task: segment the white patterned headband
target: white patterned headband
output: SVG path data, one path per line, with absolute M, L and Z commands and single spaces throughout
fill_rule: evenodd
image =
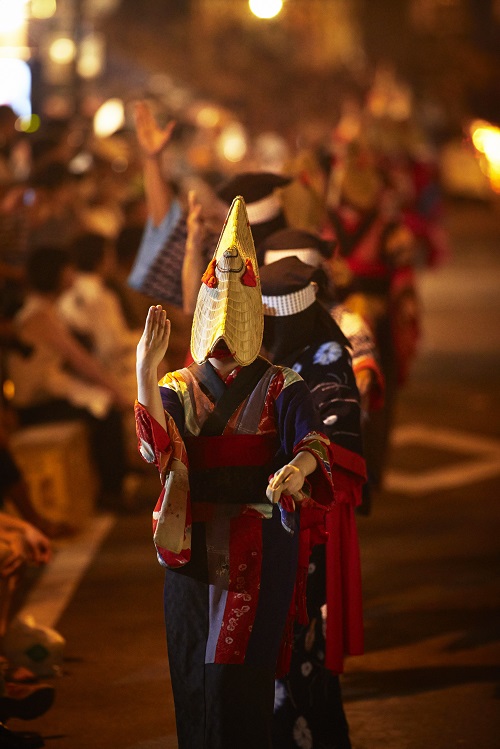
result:
M 292 249 L 272 250 L 266 251 L 264 258 L 264 265 L 268 265 L 283 258 L 292 256 L 296 257 L 304 263 L 313 267 L 319 267 L 322 263 L 323 257 L 319 250 L 312 248 L 296 248 Z
M 284 295 L 276 296 L 269 296 L 263 295 L 262 298 L 264 310 L 264 315 L 269 316 L 283 317 L 296 314 L 306 309 L 316 301 L 317 284 L 313 282 L 299 291 Z
M 279 199 L 274 193 L 260 200 L 245 204 L 250 225 L 251 224 L 259 224 L 268 221 L 278 215 L 281 209 L 281 203 Z

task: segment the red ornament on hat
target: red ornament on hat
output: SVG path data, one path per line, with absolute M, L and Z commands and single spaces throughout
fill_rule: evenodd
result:
M 209 263 L 201 279 L 202 283 L 206 284 L 210 288 L 216 288 L 218 284 L 218 280 L 215 275 L 216 260 L 214 257 Z
M 244 273 L 241 277 L 241 283 L 246 286 L 256 287 L 257 283 L 251 260 L 248 257 L 245 262 L 246 269 Z

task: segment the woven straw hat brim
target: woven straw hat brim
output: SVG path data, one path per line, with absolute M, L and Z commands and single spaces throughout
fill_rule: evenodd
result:
M 212 289 L 204 285 L 200 290 L 192 329 L 191 350 L 194 359 L 198 364 L 205 360 L 217 341 L 223 339 L 237 362 L 242 365 L 250 364 L 258 355 L 261 347 L 263 331 L 263 312 L 261 295 L 258 287 L 250 288 L 242 285 L 239 278 L 231 278 L 228 282 L 221 282 L 218 288 Z M 223 284 L 226 288 L 220 289 Z

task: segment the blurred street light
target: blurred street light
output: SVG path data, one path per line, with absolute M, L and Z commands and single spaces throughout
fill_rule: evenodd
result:
M 43 20 L 51 18 L 56 13 L 57 5 L 56 0 L 31 0 L 31 13 L 32 17 L 36 19 Z
M 26 8 L 27 0 L 0 0 L 0 34 L 9 34 L 14 33 L 22 28 L 26 20 Z
M 101 138 L 105 138 L 112 135 L 123 126 L 125 121 L 124 104 L 122 100 L 117 98 L 112 98 L 105 102 L 97 111 L 94 117 L 94 131 L 95 135 Z
M 105 50 L 105 40 L 103 34 L 93 32 L 87 35 L 81 40 L 79 48 L 79 54 L 77 64 L 77 71 L 80 76 L 85 79 L 91 79 L 95 78 L 101 74 L 104 68 Z
M 232 163 L 236 163 L 242 161 L 246 154 L 248 148 L 246 132 L 241 124 L 234 122 L 224 128 L 218 139 L 217 146 L 217 151 L 221 157 Z
M 474 120 L 470 126 L 470 132 L 473 144 L 477 151 L 483 155 L 479 163 L 483 172 L 489 179 L 492 187 L 495 192 L 500 192 L 500 128 L 481 120 Z
M 61 65 L 66 65 L 72 62 L 76 56 L 76 46 L 74 41 L 67 37 L 59 37 L 52 42 L 49 48 L 49 56 L 52 61 Z
M 249 0 L 249 6 L 252 13 L 257 17 L 263 19 L 269 19 L 275 17 L 281 12 L 283 5 L 283 0 Z

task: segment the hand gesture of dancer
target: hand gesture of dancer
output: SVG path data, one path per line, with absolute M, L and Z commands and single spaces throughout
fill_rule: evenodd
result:
M 143 333 L 137 347 L 136 369 L 138 388 L 138 400 L 161 425 L 165 427 L 165 417 L 158 386 L 158 368 L 168 349 L 171 326 L 161 305 L 156 305 L 149 308 Z

